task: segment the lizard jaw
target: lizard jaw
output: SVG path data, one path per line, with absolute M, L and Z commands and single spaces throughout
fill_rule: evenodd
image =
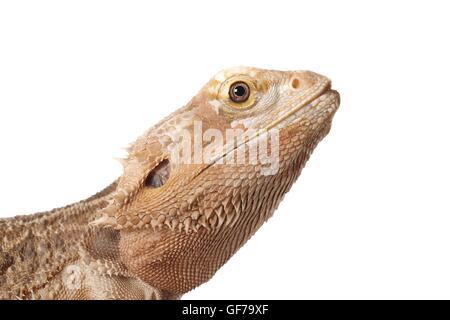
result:
M 267 126 L 267 127 L 256 131 L 253 135 L 247 137 L 233 148 L 219 155 L 212 159 L 208 167 L 215 163 L 220 159 L 226 157 L 229 153 L 234 151 L 243 145 L 248 143 L 273 129 L 280 129 L 286 127 L 292 126 L 302 120 L 307 113 L 316 113 L 316 118 L 325 123 L 331 124 L 331 120 L 335 112 L 338 110 L 340 102 L 340 94 L 335 90 L 331 89 L 331 83 L 328 83 L 322 92 L 316 95 L 312 99 L 308 100 L 299 106 L 293 109 Z M 202 169 L 199 174 L 205 170 L 206 169 Z

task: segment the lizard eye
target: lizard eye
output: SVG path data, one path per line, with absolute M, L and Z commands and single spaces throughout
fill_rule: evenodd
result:
M 234 112 L 242 110 L 246 110 L 254 106 L 257 100 L 258 96 L 258 87 L 255 79 L 245 75 L 235 75 L 225 80 L 220 86 L 218 93 L 218 98 L 224 102 L 228 107 L 232 108 L 226 110 L 230 112 Z
M 236 103 L 241 103 L 247 101 L 250 96 L 250 87 L 246 83 L 242 81 L 237 81 L 239 82 L 235 82 L 230 86 L 229 93 L 230 100 Z

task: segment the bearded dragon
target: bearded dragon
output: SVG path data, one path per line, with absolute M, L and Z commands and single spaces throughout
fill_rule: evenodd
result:
M 222 71 L 215 75 L 189 103 L 148 130 L 128 148 L 128 156 L 123 160 L 123 175 L 101 192 L 83 201 L 47 212 L 31 215 L 0 219 L 0 299 L 176 299 L 210 279 L 274 212 L 284 195 L 292 186 L 317 144 L 329 132 L 332 120 L 340 102 L 339 94 L 331 88 L 331 80 L 311 71 L 276 71 L 245 67 L 237 67 Z

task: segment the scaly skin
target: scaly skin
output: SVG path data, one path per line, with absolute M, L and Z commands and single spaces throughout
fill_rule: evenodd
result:
M 186 105 L 150 129 L 129 148 L 129 156 L 123 160 L 124 171 L 122 176 L 102 192 L 84 201 L 45 213 L 0 220 L 0 298 L 7 299 L 175 299 L 210 279 L 214 274 L 256 231 L 271 215 L 299 175 L 314 148 L 330 130 L 332 119 L 339 105 L 339 96 L 327 78 L 309 71 L 286 72 L 240 67 L 220 72 Z M 232 164 L 225 159 L 240 152 L 249 159 L 252 148 L 266 136 L 265 132 L 277 132 L 266 145 L 271 155 L 278 155 L 276 165 L 267 170 L 273 163 L 244 161 Z M 247 84 L 250 94 L 244 102 L 233 102 L 230 96 L 230 86 L 240 81 Z M 224 138 L 230 128 L 238 129 L 236 146 L 227 139 L 226 149 L 208 149 L 221 133 Z M 194 148 L 177 158 L 174 151 L 186 144 L 215 152 L 195 154 Z M 203 133 L 210 129 L 216 139 L 197 140 L 199 123 Z M 189 161 L 182 161 L 186 155 L 193 158 Z M 179 137 L 186 133 L 189 138 L 184 140 Z

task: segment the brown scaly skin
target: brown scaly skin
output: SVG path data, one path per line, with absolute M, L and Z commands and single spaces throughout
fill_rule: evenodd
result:
M 316 145 L 329 132 L 333 116 L 339 105 L 339 96 L 327 78 L 309 71 L 285 72 L 239 67 L 220 72 L 185 106 L 149 130 L 130 147 L 128 158 L 123 160 L 124 173 L 117 181 L 100 193 L 82 202 L 49 212 L 0 220 L 0 298 L 7 299 L 175 299 L 210 279 L 214 274 L 256 231 L 272 214 L 301 171 Z M 235 151 L 232 147 L 215 155 L 213 162 L 201 161 L 194 164 L 175 161 L 172 150 L 181 143 L 176 134 L 182 132 L 194 133 L 195 123 L 201 122 L 204 131 L 214 128 L 226 136 L 225 129 L 240 128 L 242 134 L 253 128 L 259 132 L 276 128 L 279 133 L 279 167 L 271 174 L 264 173 L 264 163 L 221 164 L 219 160 Z M 230 101 L 229 86 L 242 80 L 249 85 L 251 95 L 243 104 Z M 248 155 L 248 146 L 259 138 L 251 135 L 238 147 Z M 276 149 L 273 141 L 268 144 L 271 151 Z M 209 142 L 205 140 L 199 144 L 206 148 Z

